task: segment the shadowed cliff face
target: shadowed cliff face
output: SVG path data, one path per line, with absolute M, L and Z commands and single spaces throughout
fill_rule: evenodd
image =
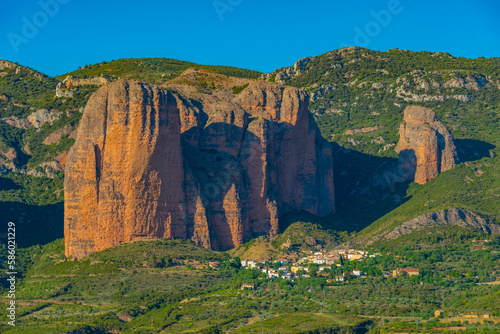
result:
M 322 138 L 307 108 L 307 93 L 294 88 L 256 81 L 251 83 L 242 92 L 236 95 L 214 97 L 206 94 L 191 93 L 182 87 L 174 86 L 192 101 L 198 100 L 201 107 L 180 107 L 184 156 L 188 166 L 186 179 L 196 182 L 186 182 L 188 193 L 195 195 L 188 198 L 188 221 L 195 221 L 188 226 L 196 226 L 200 220 L 208 224 L 206 230 L 211 235 L 202 237 L 203 242 L 198 241 L 195 227 L 193 240 L 205 246 L 221 250 L 236 247 L 253 237 L 261 235 L 277 236 L 279 217 L 283 213 L 303 210 L 319 216 L 324 216 L 334 211 L 334 200 L 332 154 L 330 144 Z M 200 212 L 204 212 L 207 218 L 200 219 Z M 210 245 L 206 244 L 205 240 L 210 240 Z
M 223 89 L 208 93 L 201 93 L 190 85 L 174 83 L 167 90 L 147 83 L 121 80 L 102 87 L 91 98 L 85 110 L 76 141 L 67 160 L 65 187 L 65 221 L 66 255 L 78 258 L 123 242 L 144 238 L 187 238 L 204 247 L 220 250 L 236 247 L 256 236 L 262 235 L 275 236 L 279 233 L 279 216 L 285 213 L 304 210 L 316 215 L 326 215 L 334 211 L 333 167 L 330 143 L 322 138 L 307 108 L 307 94 L 300 90 L 263 82 L 244 80 L 248 85 L 238 94 L 232 94 L 232 86 L 240 85 L 242 80 L 218 76 L 216 80 L 225 80 Z M 197 79 L 200 73 L 189 72 L 181 80 Z
M 448 130 L 438 119 L 434 112 L 430 109 L 417 106 L 408 106 L 404 112 L 404 119 L 400 127 L 400 139 L 396 150 L 399 154 L 398 168 L 399 174 L 404 176 L 406 180 L 413 180 L 417 183 L 424 184 L 434 178 L 440 173 L 448 170 L 456 166 L 459 161 L 457 150 L 452 136 Z

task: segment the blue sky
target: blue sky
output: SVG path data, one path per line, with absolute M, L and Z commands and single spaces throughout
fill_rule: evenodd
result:
M 59 0 L 25 0 L 4 2 L 0 14 L 0 58 L 20 63 L 50 75 L 64 74 L 84 65 L 121 58 L 162 57 L 193 61 L 200 64 L 229 65 L 269 72 L 277 68 L 291 65 L 299 58 L 321 54 L 348 45 L 358 45 L 376 50 L 401 49 L 449 52 L 454 56 L 472 57 L 500 57 L 500 2 L 493 0 L 443 0 L 373 0 L 369 1 L 337 0 L 153 0 L 132 1 Z

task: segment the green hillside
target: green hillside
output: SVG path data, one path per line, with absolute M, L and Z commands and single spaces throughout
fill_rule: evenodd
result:
M 64 243 L 60 239 L 44 246 L 36 246 L 21 250 L 18 255 L 18 276 L 23 278 L 18 283 L 17 301 L 23 301 L 17 312 L 19 318 L 17 327 L 1 325 L 2 332 L 15 333 L 43 333 L 79 330 L 83 333 L 107 333 L 117 331 L 125 333 L 176 332 L 220 333 L 238 329 L 245 333 L 265 328 L 267 332 L 286 330 L 287 333 L 299 333 L 306 329 L 300 322 L 289 322 L 285 328 L 280 320 L 296 318 L 296 312 L 299 308 L 308 330 L 324 330 L 343 329 L 347 333 L 354 333 L 354 327 L 369 321 L 351 316 L 319 315 L 320 306 L 312 298 L 305 301 L 300 297 L 288 293 L 283 301 L 280 296 L 283 292 L 267 292 L 268 288 L 280 290 L 279 286 L 266 279 L 258 283 L 261 287 L 252 298 L 239 289 L 242 282 L 258 281 L 259 272 L 240 269 L 238 260 L 232 261 L 227 255 L 200 248 L 187 241 L 147 241 L 125 244 L 92 255 L 86 259 L 78 261 L 64 261 Z M 215 261 L 223 268 L 216 270 L 208 266 Z M 0 314 L 5 317 L 5 309 Z M 4 271 L 1 278 L 5 281 Z M 276 311 L 281 315 L 277 319 Z
M 360 48 L 348 48 L 329 52 L 320 56 L 301 59 L 292 67 L 280 69 L 268 75 L 268 80 L 304 88 L 311 94 L 310 109 L 313 113 L 324 136 L 332 142 L 335 154 L 335 180 L 337 204 L 337 216 L 348 226 L 354 226 L 359 230 L 370 225 L 363 233 L 368 234 L 385 229 L 424 213 L 455 207 L 466 208 L 497 220 L 500 218 L 499 194 L 500 152 L 500 58 L 485 58 L 471 59 L 454 57 L 448 54 L 427 52 L 414 52 L 395 49 L 383 53 Z M 397 155 L 394 148 L 399 138 L 398 132 L 404 110 L 407 105 L 420 105 L 433 109 L 454 136 L 463 164 L 451 171 L 444 173 L 426 185 L 392 182 L 391 167 L 396 163 Z M 346 131 L 363 129 L 368 131 Z
M 190 62 L 164 58 L 127 58 L 83 66 L 77 70 L 57 77 L 57 79 L 62 80 L 67 76 L 70 75 L 76 78 L 82 78 L 105 75 L 111 78 L 126 77 L 161 84 L 178 76 L 187 69 L 192 68 L 199 70 L 201 69 L 217 73 L 235 77 L 256 79 L 260 77 L 262 73 L 256 71 L 227 66 L 200 65 Z
M 418 319 L 422 327 L 437 327 L 446 330 L 450 325 L 433 318 L 434 309 L 442 309 L 448 317 L 464 314 L 491 314 L 495 321 L 464 320 L 451 319 L 457 325 L 466 326 L 468 330 L 499 331 L 500 308 L 496 300 L 500 291 L 500 286 L 484 284 L 492 280 L 500 280 L 500 273 L 496 264 L 500 251 L 499 237 L 481 246 L 468 241 L 437 249 L 413 251 L 407 248 L 381 249 L 377 257 L 367 257 L 358 261 L 343 261 L 342 267 L 333 266 L 330 270 L 320 271 L 318 265 L 308 264 L 312 277 L 297 277 L 292 280 L 279 278 L 269 279 L 259 270 L 241 268 L 239 258 L 201 248 L 189 241 L 177 240 L 156 240 L 127 243 L 96 253 L 77 261 L 64 261 L 64 244 L 62 238 L 45 245 L 18 249 L 17 258 L 17 319 L 15 328 L 2 322 L 0 329 L 2 333 L 216 333 L 367 333 L 371 327 L 375 333 L 389 333 L 393 326 L 410 331 Z M 382 275 L 398 268 L 420 268 L 420 274 L 416 276 L 393 278 Z M 6 282 L 6 261 L 1 262 L 0 280 Z M 300 224 L 286 232 L 292 237 L 300 234 Z M 316 237 L 321 238 L 319 229 L 304 223 L 305 231 L 316 230 Z M 333 277 L 345 274 L 349 283 L 333 281 Z M 349 275 L 355 268 L 366 273 L 360 278 Z M 254 289 L 241 290 L 242 284 L 254 284 Z M 6 319 L 7 311 L 2 307 L 0 315 Z M 5 292 L 0 297 L 4 303 L 8 300 Z M 5 246 L 1 245 L 2 254 L 6 254 Z M 283 266 L 279 262 L 269 267 Z M 217 263 L 220 267 L 212 268 Z
M 46 99 L 53 93 L 58 82 L 58 80 L 36 71 L 30 68 L 6 61 L 0 60 L 0 97 L 0 117 L 17 116 L 26 116 L 30 111 L 30 107 L 41 107 Z

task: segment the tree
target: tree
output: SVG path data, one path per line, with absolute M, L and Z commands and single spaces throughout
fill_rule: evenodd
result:
M 238 269 L 242 268 L 241 267 L 241 259 L 238 257 L 233 258 L 234 262 L 233 261 L 233 266 Z
M 157 258 L 155 254 L 153 254 L 153 255 L 149 257 L 147 262 L 149 266 L 149 267 L 153 268 L 157 268 L 158 267 L 158 263 Z
M 313 265 L 312 264 L 309 268 L 309 273 L 311 277 L 316 277 L 317 275 L 317 267 Z

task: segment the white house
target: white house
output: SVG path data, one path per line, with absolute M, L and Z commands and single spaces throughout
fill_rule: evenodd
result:
M 279 273 L 277 271 L 271 270 L 273 271 L 269 271 L 267 274 L 268 278 L 277 278 L 279 277 Z
M 255 268 L 257 264 L 257 261 L 249 260 L 242 260 L 241 263 L 242 267 L 247 268 Z

